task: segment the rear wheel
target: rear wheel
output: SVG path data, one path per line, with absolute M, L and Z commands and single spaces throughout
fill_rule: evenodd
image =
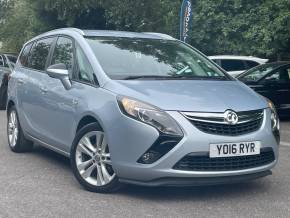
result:
M 20 153 L 23 152 L 31 151 L 33 147 L 33 143 L 25 138 L 21 127 L 19 121 L 17 113 L 15 106 L 12 106 L 9 110 L 8 114 L 7 123 L 7 132 L 8 142 L 10 149 L 14 152 Z
M 117 190 L 120 186 L 119 180 L 114 171 L 112 165 L 109 147 L 107 142 L 105 133 L 101 129 L 98 124 L 89 124 L 80 130 L 77 134 L 72 146 L 71 155 L 71 163 L 74 175 L 82 186 L 88 190 L 93 192 L 106 193 L 112 192 Z

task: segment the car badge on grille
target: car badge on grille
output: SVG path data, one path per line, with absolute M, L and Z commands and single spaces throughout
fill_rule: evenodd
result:
M 225 122 L 231 125 L 236 125 L 238 123 L 239 119 L 238 115 L 236 114 L 237 113 L 231 110 L 227 110 L 226 112 L 225 110 L 224 117 Z

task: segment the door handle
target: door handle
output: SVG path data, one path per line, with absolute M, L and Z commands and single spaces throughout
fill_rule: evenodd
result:
M 24 84 L 24 79 L 19 79 L 18 78 L 17 83 L 20 85 Z
M 49 90 L 45 87 L 41 87 L 40 89 L 43 94 L 46 94 L 48 91 Z
M 78 104 L 78 100 L 77 99 L 73 99 L 72 102 L 73 106 L 77 106 Z

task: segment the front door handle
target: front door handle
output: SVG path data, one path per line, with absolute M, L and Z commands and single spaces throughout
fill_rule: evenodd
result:
M 19 79 L 18 78 L 17 83 L 20 85 L 24 84 L 24 79 Z
M 78 101 L 77 99 L 73 99 L 72 102 L 73 106 L 77 106 L 79 102 Z
M 48 91 L 49 90 L 45 87 L 41 87 L 40 89 L 42 93 L 42 94 L 46 94 Z

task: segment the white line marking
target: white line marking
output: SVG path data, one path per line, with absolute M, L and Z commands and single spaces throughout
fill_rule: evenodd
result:
M 282 142 L 280 143 L 282 146 L 286 146 L 290 147 L 290 143 L 286 142 Z

